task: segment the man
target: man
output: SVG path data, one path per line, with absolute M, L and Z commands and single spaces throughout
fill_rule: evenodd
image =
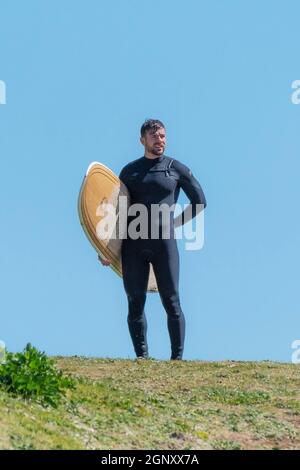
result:
M 187 221 L 185 216 L 188 212 L 191 218 L 201 211 L 207 204 L 202 188 L 187 166 L 176 160 L 164 155 L 166 144 L 166 132 L 164 124 L 158 120 L 149 119 L 145 121 L 141 128 L 141 136 L 140 140 L 145 149 L 144 156 L 127 164 L 122 170 L 119 177 L 129 190 L 131 205 L 139 203 L 144 205 L 148 210 L 148 216 L 144 222 L 146 226 L 146 238 L 144 229 L 141 238 L 133 238 L 129 236 L 122 243 L 122 261 L 123 281 L 128 301 L 128 325 L 134 348 L 137 357 L 148 358 L 147 331 L 147 323 L 144 310 L 149 272 L 149 263 L 152 263 L 160 296 L 167 315 L 167 322 L 171 345 L 171 360 L 181 360 L 183 354 L 185 334 L 185 318 L 181 308 L 178 289 L 179 279 L 179 255 L 174 230 L 178 226 Z M 190 201 L 190 206 L 175 219 L 171 216 L 168 220 L 169 228 L 169 236 L 165 237 L 164 229 L 166 224 L 161 222 L 160 216 L 151 214 L 151 208 L 155 205 L 161 206 L 165 204 L 170 207 L 177 202 L 180 188 L 183 189 Z M 158 236 L 152 237 L 155 226 L 159 228 Z M 99 258 L 102 264 L 108 266 L 110 261 Z M 128 216 L 128 225 L 132 217 Z

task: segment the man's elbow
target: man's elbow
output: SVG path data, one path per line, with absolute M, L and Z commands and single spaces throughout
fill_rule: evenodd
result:
M 195 196 L 196 196 L 195 199 L 197 199 L 193 202 L 196 202 L 199 206 L 200 204 L 201 209 L 205 209 L 207 205 L 206 198 L 203 191 L 201 190 L 199 190 Z
M 197 206 L 198 206 L 200 211 L 205 209 L 207 205 L 206 199 L 204 198 L 199 198 L 197 202 Z
M 205 197 L 203 193 L 200 198 L 201 202 L 199 203 L 203 205 L 203 209 L 205 209 L 207 205 L 207 202 Z

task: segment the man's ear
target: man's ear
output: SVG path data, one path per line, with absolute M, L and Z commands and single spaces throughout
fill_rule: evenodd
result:
M 145 138 L 144 137 L 140 137 L 140 141 L 142 145 L 145 145 Z

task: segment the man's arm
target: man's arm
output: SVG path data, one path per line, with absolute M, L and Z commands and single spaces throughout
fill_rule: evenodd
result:
M 103 266 L 110 266 L 111 264 L 111 262 L 101 254 L 99 252 L 98 257 L 98 259 Z M 121 171 L 119 175 L 119 179 L 125 184 L 125 166 Z
M 190 201 L 190 203 L 182 213 L 174 219 L 174 227 L 176 228 L 182 225 L 187 222 L 193 218 L 203 210 L 207 205 L 206 199 L 203 191 L 199 182 L 194 176 L 189 168 L 185 165 L 179 162 L 176 162 L 176 167 L 179 173 L 180 177 L 179 182 L 180 186 L 183 190 L 187 196 Z
M 120 172 L 119 177 L 119 178 L 126 186 L 126 181 L 125 183 L 126 177 L 126 170 L 124 166 Z
M 101 254 L 99 252 L 98 254 L 98 259 L 103 266 L 110 266 L 111 264 L 111 262 Z M 123 167 L 119 175 L 119 179 L 125 184 L 124 182 L 125 176 L 125 171 Z

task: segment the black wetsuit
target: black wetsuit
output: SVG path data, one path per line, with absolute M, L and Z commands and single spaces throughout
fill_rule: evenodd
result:
M 162 237 L 161 226 L 158 239 L 128 238 L 123 240 L 122 247 L 122 261 L 123 281 L 128 300 L 128 325 L 134 348 L 137 356 L 148 357 L 147 332 L 147 323 L 144 310 L 149 272 L 149 262 L 152 263 L 160 296 L 168 317 L 168 328 L 171 344 L 171 359 L 182 359 L 185 333 L 185 318 L 181 308 L 178 289 L 179 279 L 179 255 L 176 240 L 174 236 L 174 226 L 172 215 L 170 221 L 170 236 L 167 240 Z M 179 195 L 180 187 L 185 192 L 192 206 L 192 217 L 196 215 L 196 204 L 202 204 L 206 208 L 206 199 L 199 183 L 186 165 L 168 156 L 163 155 L 154 159 L 150 159 L 144 156 L 127 164 L 122 170 L 119 177 L 129 190 L 131 200 L 131 204 L 142 203 L 148 208 L 150 213 L 151 204 L 161 204 L 165 203 L 171 206 L 176 203 Z M 151 235 L 151 222 L 149 217 L 149 224 L 148 235 Z M 128 220 L 128 226 L 135 217 L 130 216 Z

